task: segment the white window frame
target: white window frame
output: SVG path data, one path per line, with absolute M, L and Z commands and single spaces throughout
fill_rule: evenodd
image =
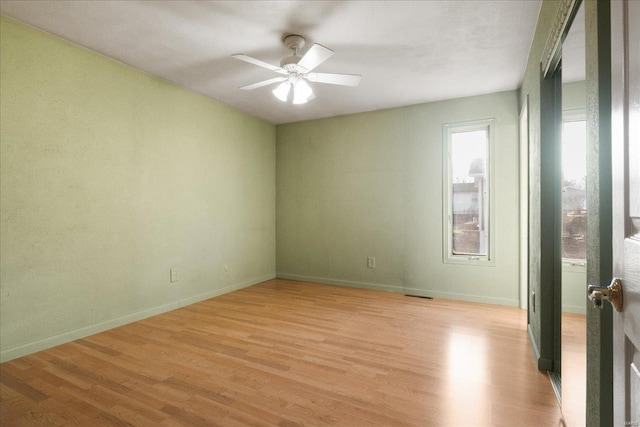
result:
M 483 119 L 479 120 L 444 124 L 443 130 L 443 233 L 444 263 L 489 266 L 495 266 L 495 205 L 494 198 L 495 176 L 494 172 L 495 144 L 494 140 L 495 126 L 495 119 Z M 456 133 L 474 131 L 487 130 L 487 170 L 486 174 L 488 181 L 488 230 L 486 231 L 487 245 L 486 255 L 453 254 L 453 171 L 451 159 L 451 151 L 452 135 Z
M 586 110 L 582 108 L 576 109 L 570 109 L 562 111 L 562 122 L 563 128 L 565 123 L 578 121 L 582 121 L 586 122 Z M 565 258 L 563 255 L 562 262 L 563 268 L 567 269 L 567 271 L 586 271 L 587 263 L 587 259 L 581 259 Z

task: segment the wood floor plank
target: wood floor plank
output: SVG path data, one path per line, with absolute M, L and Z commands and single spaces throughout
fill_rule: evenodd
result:
M 276 279 L 5 363 L 0 365 L 0 426 L 106 425 L 139 426 L 353 426 L 558 426 L 562 417 L 547 376 L 536 369 L 526 331 L 526 311 L 515 308 L 433 299 L 410 298 L 393 293 Z
M 0 376 L 0 381 L 3 385 L 12 389 L 19 393 L 26 398 L 30 399 L 35 402 L 41 402 L 47 399 L 49 396 L 46 394 L 33 387 L 29 384 L 21 380 L 5 370 L 3 370 Z

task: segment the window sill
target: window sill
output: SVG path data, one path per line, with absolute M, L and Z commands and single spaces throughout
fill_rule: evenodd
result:
M 562 269 L 566 271 L 578 272 L 582 272 L 586 271 L 587 266 L 585 260 L 563 259 L 562 262 Z
M 448 264 L 469 265 L 476 266 L 495 267 L 495 261 L 485 256 L 459 255 L 450 255 L 444 258 L 444 263 Z

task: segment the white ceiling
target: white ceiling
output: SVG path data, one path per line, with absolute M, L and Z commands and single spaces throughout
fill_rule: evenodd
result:
M 1 13 L 178 84 L 276 124 L 455 98 L 518 88 L 523 75 L 542 0 L 458 1 L 122 1 L 9 1 L 1 0 Z M 335 55 L 317 68 L 318 72 L 361 74 L 363 79 L 357 88 L 311 83 L 317 98 L 304 105 L 284 104 L 271 95 L 271 86 L 249 91 L 237 90 L 241 86 L 278 76 L 270 71 L 230 58 L 233 53 L 243 53 L 277 65 L 282 58 L 290 54 L 281 41 L 288 34 L 300 34 L 307 38 L 307 47 L 316 42 L 335 50 Z

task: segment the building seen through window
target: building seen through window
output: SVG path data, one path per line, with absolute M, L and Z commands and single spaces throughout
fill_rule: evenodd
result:
M 486 170 L 487 172 L 487 129 L 473 131 L 453 133 L 451 137 L 451 145 L 450 149 L 452 173 L 452 254 L 457 255 L 487 255 L 488 243 L 488 192 Z

